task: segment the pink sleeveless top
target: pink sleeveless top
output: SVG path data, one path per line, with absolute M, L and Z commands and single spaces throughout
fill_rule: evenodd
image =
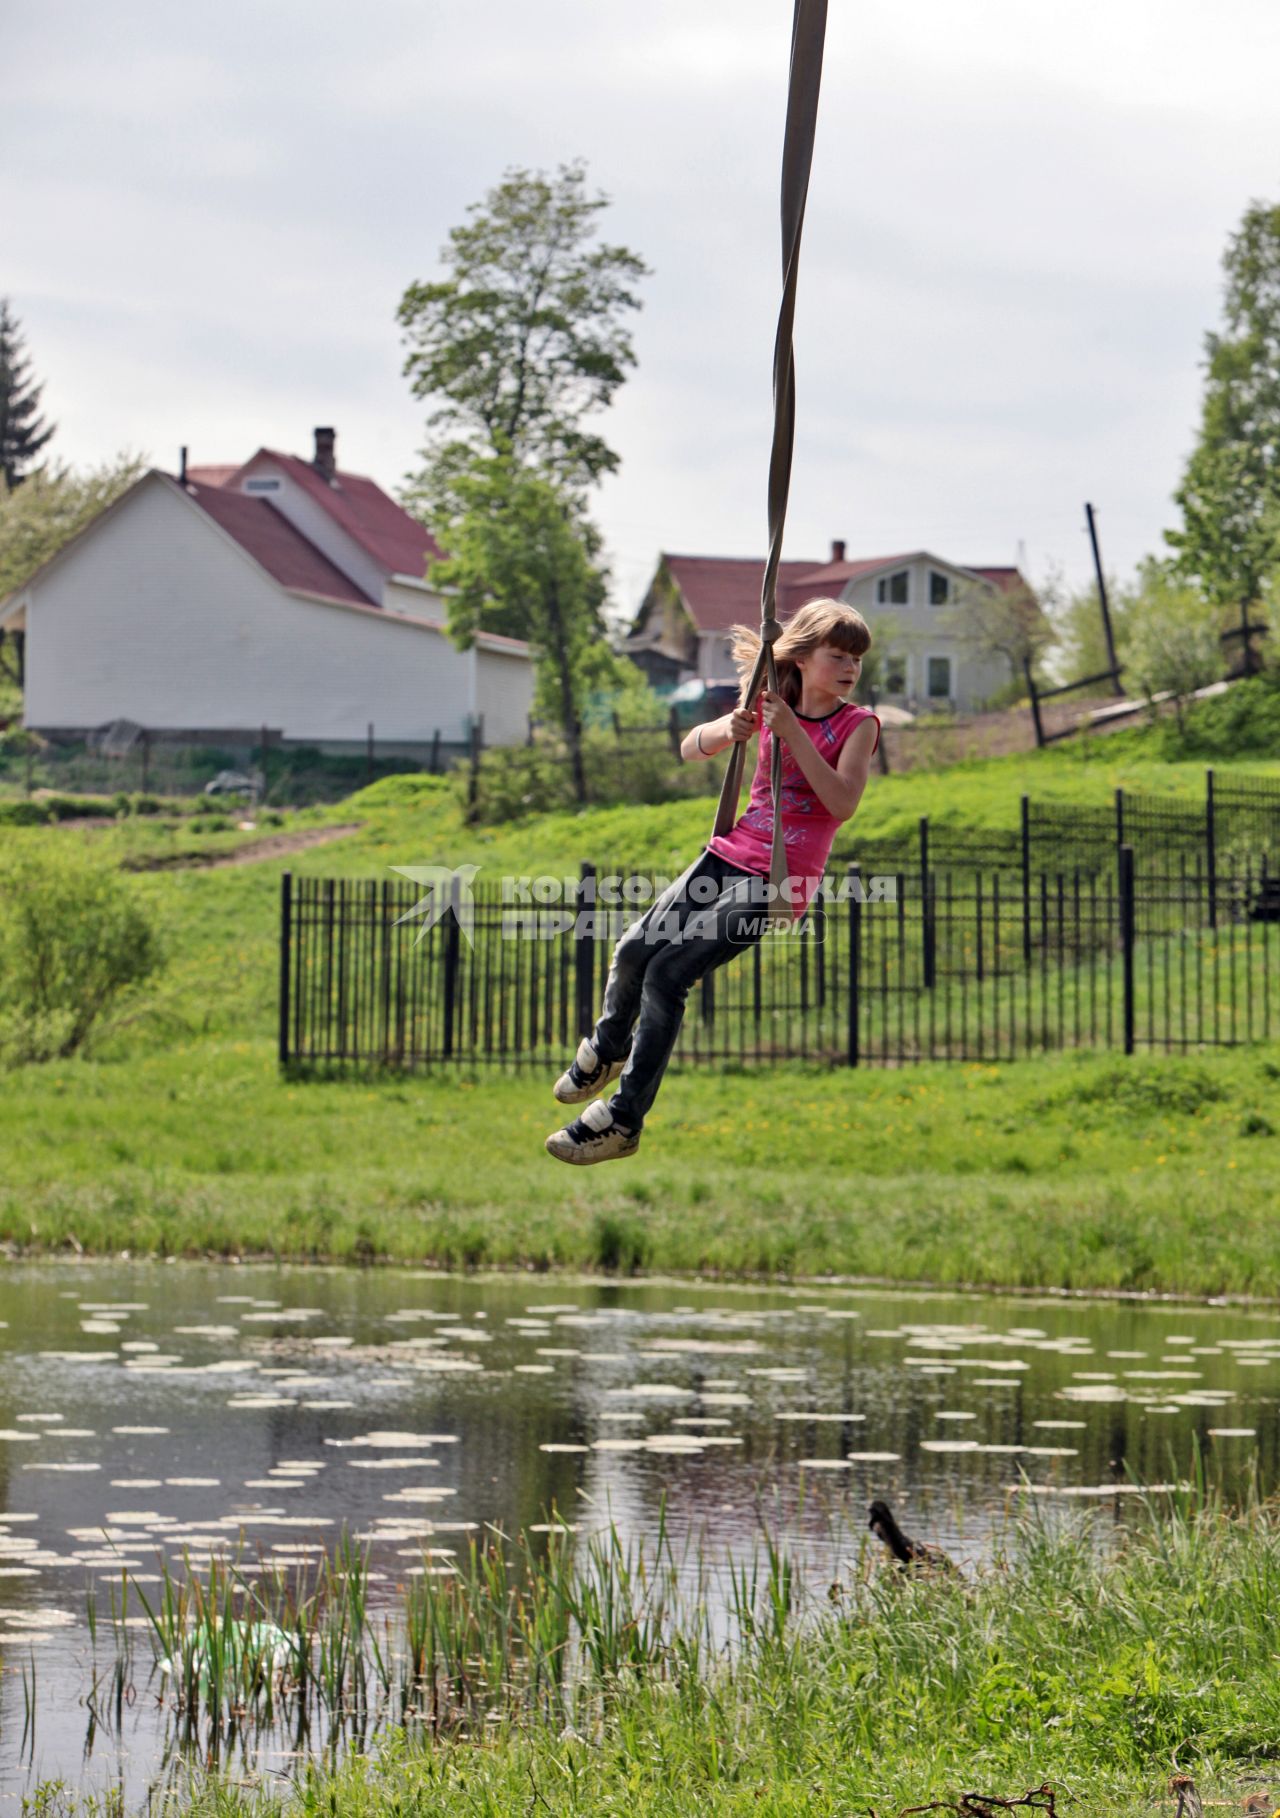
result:
M 795 916 L 801 916 L 819 887 L 834 838 L 841 822 L 826 809 L 784 744 L 781 795 L 784 843 L 790 878 L 799 880 L 799 889 L 793 884 Z M 768 727 L 760 727 L 759 750 L 747 807 L 728 835 L 711 837 L 707 849 L 746 871 L 763 876 L 769 875 L 773 814 L 770 776 L 772 737 Z M 800 725 L 822 757 L 833 768 L 851 732 L 868 717 L 876 720 L 876 746 L 880 735 L 880 722 L 869 708 L 848 703 L 824 718 L 812 719 L 797 714 Z

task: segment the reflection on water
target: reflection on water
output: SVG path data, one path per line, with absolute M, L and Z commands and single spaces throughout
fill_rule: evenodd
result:
M 1227 1487 L 1277 1487 L 1280 1314 L 1226 1308 L 674 1283 L 115 1263 L 11 1266 L 0 1280 L 0 1781 L 9 1792 L 44 1776 L 118 1778 L 136 1792 L 156 1765 L 156 1699 L 140 1698 L 119 1742 L 82 1764 L 91 1663 L 85 1587 L 118 1581 L 122 1566 L 144 1587 L 157 1581 L 159 1564 L 243 1550 L 266 1562 L 301 1562 L 335 1546 L 345 1528 L 370 1549 L 371 1594 L 391 1600 L 409 1572 L 439 1569 L 489 1523 L 509 1533 L 558 1518 L 586 1531 L 611 1519 L 627 1539 L 653 1534 L 662 1509 L 675 1536 L 700 1535 L 714 1555 L 749 1553 L 764 1526 L 809 1554 L 815 1574 L 838 1573 L 874 1495 L 888 1497 L 914 1530 L 964 1558 L 980 1558 L 990 1522 L 1016 1496 L 1117 1503 L 1140 1481 L 1181 1481 L 1202 1457 Z M 23 1683 L 34 1662 L 41 1700 L 34 1748 L 22 1748 Z

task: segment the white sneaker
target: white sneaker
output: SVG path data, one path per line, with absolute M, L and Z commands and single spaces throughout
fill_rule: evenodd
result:
M 641 1132 L 628 1130 L 616 1123 L 607 1103 L 601 1098 L 589 1105 L 581 1117 L 561 1130 L 554 1132 L 545 1139 L 546 1151 L 556 1158 L 572 1164 L 587 1165 L 635 1154 L 639 1145 Z
M 584 1037 L 579 1045 L 575 1058 L 568 1068 L 557 1080 L 553 1088 L 554 1095 L 560 1103 L 576 1103 L 598 1094 L 624 1071 L 629 1056 L 614 1062 L 601 1061 L 589 1039 Z

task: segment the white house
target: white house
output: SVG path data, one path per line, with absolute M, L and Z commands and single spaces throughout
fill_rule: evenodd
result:
M 486 745 L 516 742 L 526 734 L 534 672 L 527 643 L 483 633 L 472 650 L 459 653 L 444 632 L 444 603 L 424 580 L 429 561 L 440 553 L 427 531 L 371 480 L 336 468 L 333 430 L 318 429 L 312 462 L 263 448 L 239 468 L 185 467 L 177 478 L 153 469 L 0 606 L 0 627 L 24 634 L 25 724 L 48 733 L 81 733 L 118 718 L 169 733 L 256 735 L 265 726 L 277 740 L 334 745 L 364 741 L 371 723 L 379 744 L 462 743 L 480 718 Z
M 1011 679 L 1007 661 L 977 654 L 964 637 L 964 601 L 980 591 L 1007 592 L 1027 585 L 1016 567 L 969 567 L 925 552 L 847 561 L 844 542 L 834 541 L 828 562 L 789 560 L 780 565 L 777 594 L 779 617 L 785 621 L 804 601 L 817 596 L 836 598 L 855 606 L 867 620 L 883 662 L 878 698 L 920 709 L 974 710 Z M 763 560 L 663 555 L 623 648 L 659 688 L 697 676 L 708 681 L 732 679 L 730 626 L 759 623 Z

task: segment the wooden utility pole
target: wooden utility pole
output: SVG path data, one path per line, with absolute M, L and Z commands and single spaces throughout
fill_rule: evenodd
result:
M 1087 523 L 1092 549 L 1109 668 L 1112 672 L 1113 692 L 1117 698 L 1123 698 L 1123 691 L 1120 681 L 1108 599 L 1096 528 L 1094 509 L 1091 503 L 1086 503 L 1085 507 Z

